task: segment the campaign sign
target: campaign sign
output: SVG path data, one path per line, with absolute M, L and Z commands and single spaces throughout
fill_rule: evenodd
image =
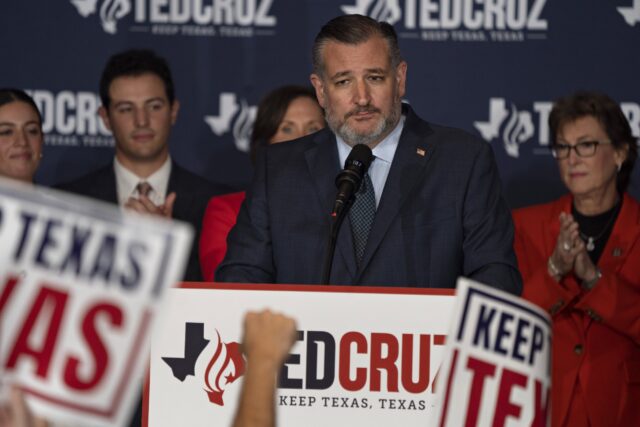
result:
M 239 400 L 246 363 L 240 351 L 243 318 L 247 311 L 259 311 L 266 308 L 292 316 L 297 322 L 298 338 L 277 378 L 276 414 L 278 427 L 296 426 L 423 426 L 434 408 L 434 388 L 454 303 L 453 290 L 322 286 L 213 284 L 216 289 L 170 289 L 158 330 L 152 339 L 150 383 L 148 395 L 148 426 L 230 426 Z
M 543 310 L 523 300 L 466 279 L 460 278 L 457 285 L 457 295 L 454 319 L 448 337 L 446 354 L 441 369 L 439 397 L 441 401 L 437 408 L 434 426 L 525 426 L 542 427 L 548 425 L 550 413 L 551 320 Z
M 36 414 L 66 425 L 101 426 L 126 424 L 132 408 L 137 402 L 147 361 L 152 320 L 167 289 L 182 277 L 193 233 L 187 225 L 124 212 L 117 207 L 58 192 L 0 181 L 0 334 L 0 376 L 4 393 L 10 383 L 23 390 L 29 405 Z

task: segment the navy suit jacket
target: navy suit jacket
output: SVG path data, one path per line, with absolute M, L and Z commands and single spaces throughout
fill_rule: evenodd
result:
M 226 188 L 217 186 L 203 178 L 179 166 L 176 162 L 172 162 L 171 174 L 169 178 L 167 194 L 175 191 L 177 195 L 173 210 L 173 218 L 179 220 L 190 223 L 194 229 L 194 240 L 184 278 L 185 281 L 203 281 L 199 264 L 198 247 L 198 239 L 206 206 L 211 196 L 227 192 Z M 106 166 L 68 183 L 57 186 L 59 189 L 115 204 L 118 202 L 116 181 L 113 162 Z
M 490 145 L 460 130 L 429 124 L 418 117 L 409 106 L 404 105 L 405 123 L 369 236 L 361 267 L 357 269 L 350 224 L 348 215 L 339 231 L 330 280 L 330 284 L 355 285 L 454 288 L 457 277 L 462 275 L 519 295 L 522 286 L 513 249 L 513 228 L 510 212 L 503 197 L 500 181 Z M 241 209 L 236 226 L 229 235 L 227 255 L 216 273 L 217 281 L 315 284 L 320 283 L 330 224 L 330 215 L 336 195 L 335 177 L 341 169 L 334 135 L 328 128 L 292 142 L 270 145 L 260 156 L 253 184 Z

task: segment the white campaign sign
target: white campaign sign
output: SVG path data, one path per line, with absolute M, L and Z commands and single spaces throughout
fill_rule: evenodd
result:
M 295 426 L 423 426 L 434 408 L 433 385 L 444 349 L 445 334 L 448 330 L 454 302 L 451 290 L 383 288 L 352 288 L 309 286 L 216 285 L 216 289 L 170 289 L 159 328 L 152 341 L 149 399 L 149 426 L 230 426 L 241 389 L 245 362 L 239 352 L 243 316 L 247 311 L 268 308 L 294 317 L 297 322 L 299 340 L 294 346 L 280 376 L 276 403 L 278 427 Z
M 3 393 L 12 384 L 23 390 L 29 405 L 36 414 L 66 425 L 99 426 L 125 425 L 137 400 L 147 360 L 152 320 L 167 289 L 181 279 L 189 252 L 192 232 L 187 225 L 134 214 L 126 214 L 117 207 L 49 190 L 33 188 L 2 180 L 0 184 L 0 330 L 0 371 Z
M 441 372 L 437 410 L 431 425 L 443 427 L 452 426 L 522 426 L 543 427 L 548 425 L 550 413 L 550 390 L 551 320 L 547 313 L 531 303 L 461 277 L 457 285 L 457 294 L 454 318 L 449 334 Z

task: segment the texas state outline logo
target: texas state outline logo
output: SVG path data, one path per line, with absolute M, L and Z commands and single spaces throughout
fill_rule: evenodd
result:
M 240 344 L 236 342 L 223 342 L 220 333 L 216 328 L 216 336 L 217 342 L 212 342 L 204 336 L 204 323 L 196 323 L 186 322 L 185 327 L 185 335 L 184 352 L 182 357 L 161 357 L 171 370 L 174 378 L 182 382 L 189 376 L 201 375 L 203 390 L 212 404 L 224 406 L 223 396 L 226 388 L 244 374 L 246 367 L 246 363 L 241 351 Z M 213 353 L 206 365 L 204 372 L 200 374 L 196 374 L 196 363 L 207 346 L 213 346 Z

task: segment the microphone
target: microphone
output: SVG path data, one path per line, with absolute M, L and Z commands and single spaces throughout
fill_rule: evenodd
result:
M 344 168 L 337 176 L 335 182 L 338 189 L 332 215 L 335 218 L 340 216 L 345 207 L 350 204 L 355 194 L 360 187 L 362 180 L 368 169 L 373 159 L 373 155 L 371 150 L 366 144 L 357 144 L 352 149 L 345 162 Z

